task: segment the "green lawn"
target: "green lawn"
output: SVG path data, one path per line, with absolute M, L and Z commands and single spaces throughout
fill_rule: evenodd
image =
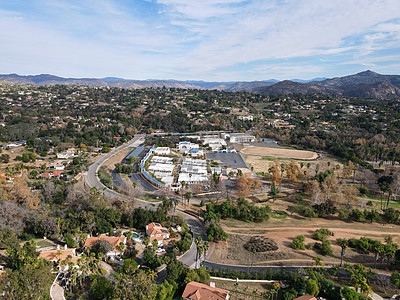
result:
M 37 247 L 40 248 L 44 248 L 54 246 L 54 244 L 53 243 L 46 240 L 40 240 L 38 241 L 37 242 Z

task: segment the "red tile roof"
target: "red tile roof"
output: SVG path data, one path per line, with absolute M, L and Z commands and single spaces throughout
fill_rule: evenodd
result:
M 184 298 L 196 300 L 206 300 L 210 299 L 215 300 L 225 300 L 227 296 L 229 293 L 229 291 L 220 288 L 212 287 L 209 286 L 201 283 L 195 282 L 191 282 L 186 285 L 186 286 L 184 291 L 182 295 L 182 298 Z
M 111 243 L 114 247 L 114 251 L 118 251 L 119 252 L 116 247 L 121 243 L 121 242 L 125 244 L 126 238 L 124 235 L 121 235 L 117 237 L 110 237 L 104 234 L 101 234 L 97 237 L 93 237 L 87 238 L 85 242 L 84 247 L 93 247 L 97 241 L 97 240 L 102 239 L 103 239 Z

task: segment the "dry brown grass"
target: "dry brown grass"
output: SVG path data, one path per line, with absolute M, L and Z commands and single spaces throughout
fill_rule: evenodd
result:
M 241 153 L 245 154 L 263 156 L 277 158 L 307 160 L 314 160 L 319 157 L 318 153 L 310 151 L 303 150 L 289 149 L 281 147 L 271 147 L 251 146 L 247 146 L 241 149 Z

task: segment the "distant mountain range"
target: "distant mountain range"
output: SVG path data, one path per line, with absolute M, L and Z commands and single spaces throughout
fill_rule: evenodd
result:
M 318 81 L 311 81 L 306 83 L 302 83 L 285 80 L 270 86 L 254 88 L 251 91 L 255 93 L 280 95 L 297 94 L 317 94 L 340 95 L 351 97 L 356 97 L 380 99 L 400 99 L 400 75 L 382 75 L 368 70 L 357 74 Z
M 0 81 L 6 81 L 20 84 L 43 85 L 68 84 L 129 88 L 168 87 L 191 89 L 214 89 L 234 92 L 245 91 L 256 93 L 265 94 L 285 95 L 292 94 L 317 94 L 340 95 L 351 97 L 357 97 L 381 99 L 400 99 L 400 75 L 383 75 L 368 70 L 360 73 L 343 77 L 338 77 L 329 79 L 325 78 L 316 78 L 310 81 L 297 79 L 280 81 L 272 79 L 263 81 L 239 82 L 216 82 L 194 81 L 160 80 L 131 80 L 113 77 L 108 77 L 100 79 L 92 78 L 65 78 L 47 74 L 23 76 L 16 74 L 0 75 Z

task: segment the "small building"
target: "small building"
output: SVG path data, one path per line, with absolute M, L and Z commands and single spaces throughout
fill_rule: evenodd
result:
M 200 150 L 196 148 L 193 148 L 189 150 L 188 153 L 191 157 L 199 157 L 204 155 L 204 151 L 202 150 Z
M 237 119 L 245 121 L 252 121 L 254 120 L 254 116 L 250 115 L 239 115 L 238 117 L 237 115 Z
M 150 237 L 150 241 L 157 240 L 159 245 L 163 244 L 163 240 L 166 239 L 168 239 L 170 236 L 168 229 L 162 226 L 158 223 L 153 222 L 147 225 L 146 226 L 146 234 Z
M 198 144 L 184 141 L 185 142 L 181 142 L 176 145 L 176 148 L 181 151 L 185 153 L 193 149 L 199 149 L 199 145 Z
M 153 154 L 160 155 L 169 155 L 170 153 L 170 148 L 168 147 L 157 147 L 153 152 L 155 153 Z
M 208 145 L 212 150 L 216 150 L 221 149 L 227 146 L 227 144 L 225 140 L 220 138 L 216 136 L 205 136 L 203 139 L 203 143 L 204 145 Z
M 201 283 L 195 282 L 189 282 L 186 286 L 184 291 L 181 297 L 185 300 L 200 300 L 204 299 L 221 300 L 227 300 L 230 298 L 229 293 L 227 290 L 206 285 Z
M 229 137 L 229 141 L 232 143 L 253 143 L 257 141 L 256 137 L 254 136 L 243 133 L 228 133 L 230 134 L 225 134 L 223 135 L 225 139 L 228 139 Z

